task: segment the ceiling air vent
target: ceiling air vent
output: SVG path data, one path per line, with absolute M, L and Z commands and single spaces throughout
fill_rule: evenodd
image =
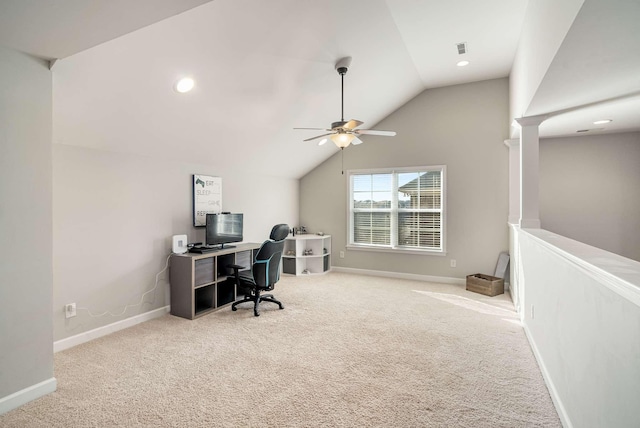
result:
M 461 42 L 463 43 L 458 43 L 456 44 L 459 56 L 460 55 L 467 53 L 467 46 L 466 42 Z

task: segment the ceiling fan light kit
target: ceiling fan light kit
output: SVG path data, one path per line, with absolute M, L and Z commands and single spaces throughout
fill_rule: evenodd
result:
M 336 62 L 335 69 L 341 77 L 341 120 L 332 123 L 330 129 L 318 128 L 293 128 L 295 129 L 318 130 L 327 131 L 327 133 L 315 136 L 304 140 L 304 142 L 322 138 L 317 145 L 322 145 L 326 143 L 328 137 L 335 143 L 338 148 L 343 149 L 351 144 L 356 145 L 363 143 L 357 136 L 362 135 L 395 136 L 397 132 L 391 131 L 385 131 L 369 129 L 355 129 L 364 123 L 358 120 L 352 119 L 348 121 L 344 121 L 344 76 L 347 72 L 352 60 L 352 57 L 344 57 Z
M 342 149 L 346 147 L 352 142 L 355 137 L 353 134 L 341 133 L 337 134 L 333 134 L 330 138 L 336 145 L 338 147 Z

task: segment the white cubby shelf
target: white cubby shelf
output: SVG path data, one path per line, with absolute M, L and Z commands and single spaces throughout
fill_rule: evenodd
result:
M 292 275 L 321 274 L 328 272 L 331 267 L 331 235 L 302 234 L 300 235 L 290 236 L 285 239 L 283 258 L 283 273 Z

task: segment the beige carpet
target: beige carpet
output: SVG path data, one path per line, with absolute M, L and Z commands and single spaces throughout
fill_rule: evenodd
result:
M 193 321 L 168 315 L 54 355 L 58 391 L 1 416 L 1 427 L 418 427 L 556 427 L 561 425 L 539 370 L 508 296 L 488 297 L 469 292 L 458 286 L 334 273 L 321 276 L 283 277 L 273 293 L 286 305 L 282 312 L 269 302 L 262 307 L 262 316 L 254 317 L 251 309 L 231 311 L 229 307 Z

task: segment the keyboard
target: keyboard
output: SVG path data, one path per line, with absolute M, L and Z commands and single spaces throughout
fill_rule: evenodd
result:
M 201 254 L 213 252 L 217 251 L 220 249 L 217 247 L 193 247 L 189 249 L 189 253 L 194 253 Z

